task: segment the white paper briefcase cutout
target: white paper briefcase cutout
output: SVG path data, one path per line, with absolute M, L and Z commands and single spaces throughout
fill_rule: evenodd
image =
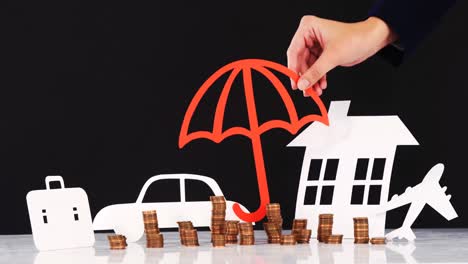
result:
M 333 233 L 343 234 L 345 238 L 353 238 L 353 217 L 368 217 L 369 223 L 369 236 L 374 237 L 380 237 L 384 235 L 386 213 L 376 213 L 386 211 L 401 206 L 396 199 L 387 203 L 394 159 L 397 146 L 402 145 L 420 145 L 398 116 L 347 116 L 350 101 L 332 101 L 328 113 L 330 126 L 315 122 L 310 125 L 291 142 L 288 147 L 306 147 L 303 161 L 297 197 L 295 218 L 307 218 L 312 228 L 316 230 L 318 223 L 318 215 L 324 213 L 334 213 Z M 412 193 L 418 194 L 404 199 L 405 204 L 411 202 L 412 206 L 401 229 L 389 234 L 388 238 L 399 237 L 411 240 L 415 238 L 410 227 L 426 202 L 449 220 L 457 216 L 447 196 L 438 183 L 443 171 L 443 164 L 438 164 L 426 175 L 433 180 L 424 180 Z M 432 195 L 436 196 L 442 200 L 428 198 Z
M 26 197 L 34 242 L 36 246 L 39 250 L 49 250 L 73 248 L 93 246 L 95 239 L 92 224 L 90 209 L 87 194 L 82 188 L 65 188 L 63 180 L 61 176 L 47 176 L 45 180 L 46 186 L 46 190 L 34 190 L 29 192 Z M 54 189 L 50 189 L 50 183 L 55 181 L 60 182 L 60 188 Z

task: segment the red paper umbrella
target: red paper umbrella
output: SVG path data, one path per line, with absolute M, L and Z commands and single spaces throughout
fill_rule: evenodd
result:
M 325 106 L 318 96 L 312 89 L 308 89 L 307 92 L 318 106 L 320 111 L 320 115 L 312 114 L 299 118 L 295 107 L 283 83 L 269 70 L 272 69 L 284 74 L 290 78 L 297 81 L 299 76 L 285 66 L 270 61 L 255 59 L 247 59 L 234 62 L 224 66 L 209 77 L 199 89 L 193 98 L 188 108 L 183 121 L 180 133 L 179 142 L 179 148 L 183 148 L 189 142 L 196 139 L 205 138 L 213 141 L 219 143 L 228 137 L 235 135 L 242 135 L 251 139 L 255 163 L 256 172 L 261 203 L 258 209 L 252 213 L 242 211 L 239 204 L 234 204 L 233 209 L 237 216 L 244 221 L 253 222 L 259 221 L 265 216 L 266 210 L 266 206 L 270 201 L 262 148 L 261 135 L 265 132 L 275 128 L 281 128 L 286 130 L 295 135 L 301 127 L 308 123 L 315 121 L 328 125 L 328 118 Z M 254 96 L 254 88 L 252 80 L 252 69 L 264 75 L 273 85 L 280 96 L 286 108 L 288 114 L 289 120 L 272 120 L 259 124 L 257 115 L 256 102 Z M 229 71 L 231 72 L 222 90 L 214 115 L 214 122 L 212 131 L 200 131 L 188 132 L 193 115 L 203 97 L 207 91 L 218 79 Z M 244 86 L 249 125 L 249 128 L 241 127 L 232 127 L 223 131 L 224 114 L 228 97 L 235 79 L 242 72 Z

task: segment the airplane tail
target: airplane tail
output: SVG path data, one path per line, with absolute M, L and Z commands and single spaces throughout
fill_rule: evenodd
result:
M 385 236 L 387 239 L 391 240 L 395 238 L 401 239 L 405 239 L 409 241 L 414 241 L 416 237 L 414 233 L 411 229 L 410 227 L 405 227 L 403 226 L 389 233 Z

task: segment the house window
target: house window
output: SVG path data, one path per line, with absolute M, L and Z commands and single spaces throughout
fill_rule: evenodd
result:
M 382 188 L 385 164 L 385 158 L 379 158 L 371 159 L 365 158 L 361 158 L 357 160 L 357 161 L 353 187 L 352 192 L 351 199 L 350 203 L 354 205 L 361 205 L 365 204 L 372 205 L 376 205 L 380 204 L 380 200 Z
M 304 199 L 304 205 L 328 205 L 332 204 L 334 190 L 337 173 L 338 169 L 339 161 L 338 159 L 329 159 L 325 160 L 317 159 L 312 159 L 310 162 L 308 177 L 306 184 L 306 191 Z
M 351 204 L 363 204 L 364 191 L 365 187 L 364 185 L 354 185 L 352 191 Z
M 336 178 L 337 171 L 339 160 L 337 159 L 329 159 L 328 161 L 327 159 L 326 171 L 325 169 L 324 180 L 330 181 L 328 180 L 335 180 Z
M 378 158 L 374 159 L 372 171 L 371 178 L 371 180 L 382 180 L 383 178 L 385 163 L 385 159 L 381 158 Z
M 310 163 L 308 178 L 309 181 L 319 180 L 319 177 L 322 164 L 322 160 L 320 159 L 312 159 Z
M 314 205 L 315 203 L 316 196 L 317 192 L 317 186 L 310 186 L 306 187 L 305 199 L 304 200 L 304 205 Z
M 321 205 L 331 205 L 332 203 L 333 198 L 334 186 L 323 186 L 322 188 L 322 192 L 320 202 Z
M 381 188 L 383 186 L 379 185 L 370 185 L 369 187 L 368 204 L 372 205 L 376 205 L 380 204 L 380 200 Z
M 365 180 L 368 168 L 369 159 L 358 159 L 357 162 L 355 174 L 355 180 Z

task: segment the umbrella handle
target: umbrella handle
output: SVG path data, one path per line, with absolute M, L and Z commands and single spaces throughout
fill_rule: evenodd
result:
M 262 202 L 259 207 L 256 211 L 251 213 L 249 212 L 244 212 L 243 210 L 238 203 L 235 203 L 232 208 L 233 208 L 234 213 L 242 220 L 248 222 L 257 222 L 261 220 L 265 217 L 266 213 L 266 206 L 269 202 L 262 203 L 264 202 Z
M 260 136 L 251 138 L 255 163 L 257 178 L 258 185 L 260 198 L 260 203 L 259 207 L 256 211 L 252 213 L 248 212 L 244 212 L 238 203 L 233 205 L 233 210 L 236 215 L 242 220 L 249 222 L 255 222 L 259 221 L 265 217 L 266 213 L 266 205 L 270 203 L 269 193 L 263 154 L 262 146 Z

